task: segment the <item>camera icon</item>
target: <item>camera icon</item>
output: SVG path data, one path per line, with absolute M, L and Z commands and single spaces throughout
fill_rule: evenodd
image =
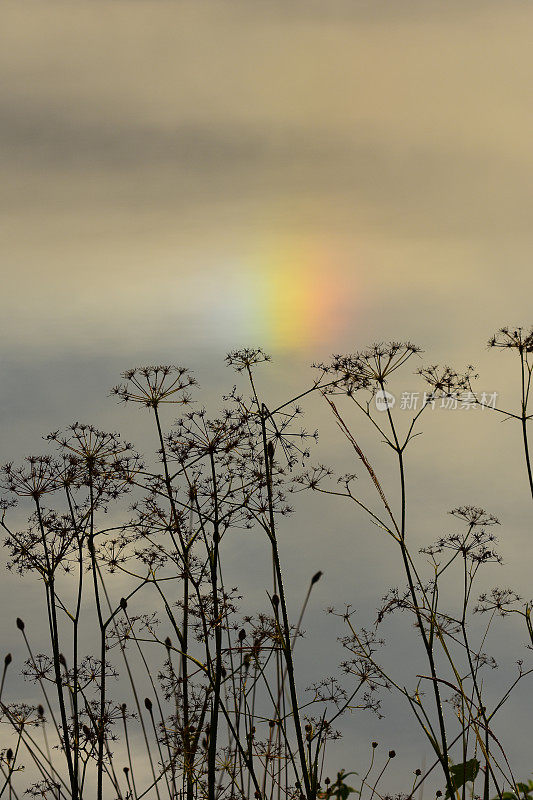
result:
M 374 399 L 375 401 L 376 409 L 381 412 L 385 411 L 388 409 L 392 409 L 396 403 L 396 399 L 394 395 L 385 390 L 378 390 L 375 395 Z

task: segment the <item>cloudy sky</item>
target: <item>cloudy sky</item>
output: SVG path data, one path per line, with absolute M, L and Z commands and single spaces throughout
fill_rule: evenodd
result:
M 533 7 L 529 2 L 376 0 L 245 1 L 93 0 L 89 3 L 3 0 L 0 39 L 1 298 L 0 339 L 2 461 L 41 448 L 40 435 L 79 418 L 114 427 L 125 425 L 133 439 L 140 418 L 122 415 L 105 395 L 121 370 L 137 363 L 171 361 L 195 366 L 208 399 L 228 381 L 221 360 L 230 347 L 261 345 L 274 355 L 270 392 L 296 391 L 309 380 L 309 362 L 387 338 L 413 339 L 426 350 L 425 360 L 481 364 L 483 388 L 512 402 L 507 362 L 483 351 L 487 337 L 501 325 L 531 323 L 533 170 Z M 517 557 L 530 538 L 531 523 L 517 437 L 501 426 L 458 414 L 432 418 L 429 433 L 414 455 L 413 478 L 421 503 L 413 536 L 428 540 L 427 523 L 461 502 L 487 503 L 507 524 L 503 546 L 508 579 L 527 593 L 529 569 Z M 316 608 L 346 599 L 370 610 L 381 595 L 370 596 L 374 583 L 395 581 L 395 560 L 375 562 L 371 544 L 358 542 L 357 558 L 365 559 L 365 577 L 338 557 L 323 529 L 338 531 L 338 553 L 353 547 L 353 523 L 332 508 L 318 532 L 298 524 L 288 554 L 302 578 L 319 566 L 329 567 Z M 531 768 L 530 748 L 517 736 L 517 757 L 526 772 Z M 304 528 L 313 564 L 301 566 L 298 555 Z M 342 454 L 342 441 L 326 437 L 324 458 Z M 311 424 L 328 426 L 323 409 L 315 404 Z M 421 388 L 408 378 L 398 391 Z

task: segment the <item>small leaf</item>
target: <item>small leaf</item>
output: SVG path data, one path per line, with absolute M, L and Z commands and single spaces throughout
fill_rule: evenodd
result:
M 473 782 L 478 774 L 480 762 L 475 758 L 460 764 L 450 766 L 451 779 L 454 789 L 458 789 L 463 786 L 466 782 Z M 448 788 L 446 791 L 445 798 L 450 798 L 450 793 Z

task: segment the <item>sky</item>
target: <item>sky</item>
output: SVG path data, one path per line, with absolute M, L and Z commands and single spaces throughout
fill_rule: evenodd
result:
M 208 400 L 233 382 L 223 365 L 224 354 L 233 347 L 262 346 L 274 356 L 267 388 L 275 397 L 309 384 L 310 362 L 386 339 L 411 339 L 424 348 L 422 363 L 480 364 L 482 388 L 514 400 L 508 361 L 484 351 L 487 338 L 499 325 L 531 324 L 533 229 L 532 6 L 529 2 L 376 0 L 261 1 L 94 0 L 90 3 L 3 0 L 0 31 L 0 161 L 1 231 L 0 397 L 2 461 L 14 460 L 43 446 L 39 436 L 79 418 L 107 427 L 125 427 L 130 438 L 149 444 L 137 417 L 119 412 L 106 394 L 123 369 L 141 363 L 177 362 L 195 367 Z M 428 522 L 461 502 L 490 503 L 507 524 L 503 545 L 508 577 L 527 590 L 529 570 L 519 555 L 528 544 L 531 524 L 517 435 L 491 422 L 456 412 L 434 418 L 414 455 L 413 483 L 422 500 L 414 517 L 414 536 L 426 542 Z M 318 563 L 326 573 L 315 608 L 353 599 L 368 615 L 378 600 L 373 585 L 395 580 L 395 559 L 376 560 L 372 542 L 358 543 L 357 557 L 366 567 L 356 581 L 348 561 L 335 556 L 352 548 L 352 521 L 329 505 L 322 529 L 307 533 L 311 518 L 296 524 L 286 554 L 303 581 Z M 350 458 L 322 406 L 310 404 L 310 426 L 326 430 L 322 454 L 346 466 Z M 530 747 L 517 734 L 517 760 L 527 772 L 531 766 Z M 420 390 L 415 378 L 408 377 L 397 391 Z M 311 567 L 299 558 L 305 530 Z M 368 739 L 365 731 L 352 733 L 357 746 Z M 392 723 L 395 735 L 404 729 L 402 720 Z M 9 577 L 5 593 L 21 584 Z M 529 724 L 517 714 L 519 732 Z

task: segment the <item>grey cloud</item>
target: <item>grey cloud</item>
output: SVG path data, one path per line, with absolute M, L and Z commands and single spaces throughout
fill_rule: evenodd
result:
M 15 98 L 4 103 L 0 132 L 0 141 L 5 160 L 13 169 L 16 163 L 62 170 L 83 167 L 89 164 L 100 167 L 122 169 L 139 165 L 153 166 L 160 164 L 199 170 L 226 170 L 237 166 L 245 168 L 263 164 L 282 166 L 295 161 L 311 164 L 334 153 L 339 157 L 342 144 L 337 140 L 323 139 L 304 130 L 267 129 L 249 128 L 219 122 L 208 125 L 187 121 L 173 129 L 146 126 L 133 119 L 124 121 L 122 126 L 112 125 L 104 118 L 82 120 L 69 113 L 69 109 L 20 103 Z
M 23 104 L 13 98 L 5 104 L 0 136 L 5 172 L 13 186 L 7 199 L 12 210 L 22 203 L 26 210 L 43 203 L 43 195 L 62 198 L 63 191 L 81 211 L 94 203 L 104 207 L 108 202 L 119 202 L 134 209 L 138 203 L 177 209 L 196 204 L 199 211 L 225 200 L 247 203 L 281 197 L 306 200 L 311 224 L 316 224 L 332 213 L 329 225 L 356 225 L 361 220 L 399 232 L 488 234 L 529 231 L 532 194 L 529 165 L 509 153 L 477 152 L 471 147 L 454 145 L 429 137 L 416 142 L 376 128 L 355 133 L 318 131 L 276 122 L 262 127 L 227 121 L 211 125 L 187 119 L 175 130 L 126 118 L 120 127 L 103 118 L 79 119 L 66 108 Z M 19 183 L 20 173 L 35 184 L 35 191 L 28 193 L 26 181 Z M 325 210 L 324 197 L 332 198 L 335 213 Z M 87 173 L 95 178 L 87 189 Z M 65 186 L 59 178 L 68 178 Z

